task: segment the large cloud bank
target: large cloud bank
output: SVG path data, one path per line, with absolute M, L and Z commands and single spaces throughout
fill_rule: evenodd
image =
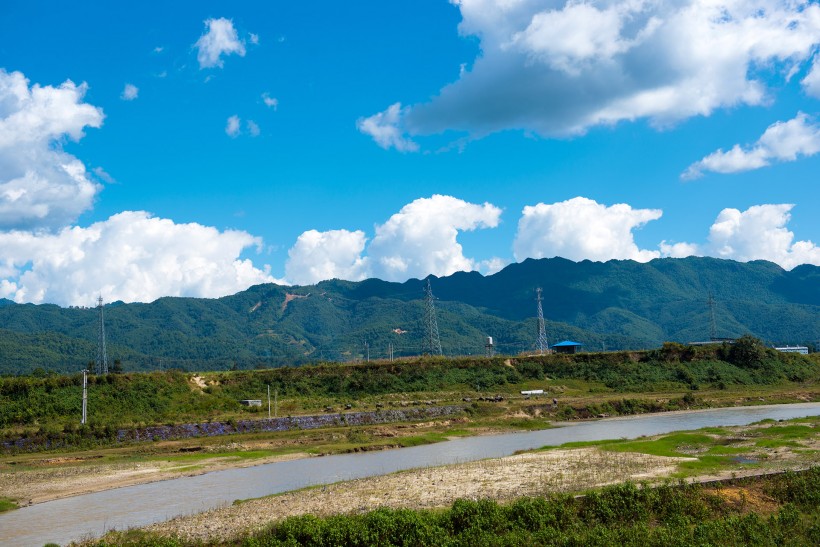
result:
M 152 301 L 163 296 L 185 296 L 210 297 L 229 294 L 254 284 L 273 281 L 267 272 L 256 269 L 250 261 L 237 258 L 246 247 L 262 245 L 260 240 L 240 231 L 223 231 L 197 224 L 177 224 L 170 220 L 155 218 L 144 212 L 128 211 L 87 227 L 67 227 L 55 233 L 8 232 L 0 233 L 0 247 L 3 257 L 0 263 L 0 275 L 5 278 L 0 287 L 0 295 L 21 302 L 72 304 L 90 305 L 99 294 L 107 300 Z
M 19 72 L 8 73 L 0 69 L 0 296 L 20 302 L 48 302 L 66 305 L 90 305 L 100 293 L 106 300 L 149 301 L 168 295 L 216 297 L 242 290 L 255 283 L 273 281 L 266 268 L 258 269 L 248 260 L 239 258 L 245 249 L 260 246 L 261 240 L 241 231 L 223 231 L 196 224 L 179 224 L 141 212 L 123 212 L 86 228 L 73 225 L 80 214 L 90 209 L 103 186 L 89 178 L 85 164 L 61 148 L 66 139 L 81 140 L 87 127 L 100 128 L 104 117 L 101 109 L 82 101 L 87 86 L 68 81 L 56 87 L 32 84 Z
M 694 116 L 704 116 L 726 106 L 767 104 L 772 93 L 760 75 L 791 75 L 810 65 L 820 43 L 820 7 L 815 2 L 788 0 L 685 0 L 667 3 L 652 0 L 570 1 L 540 0 L 451 0 L 461 12 L 460 34 L 479 38 L 481 53 L 457 81 L 442 88 L 431 101 L 403 107 L 395 103 L 384 111 L 359 121 L 358 129 L 374 138 L 379 145 L 410 151 L 418 146 L 409 138 L 453 130 L 477 137 L 505 129 L 519 129 L 550 137 L 584 134 L 591 127 L 644 118 L 660 127 Z M 802 83 L 806 92 L 820 97 L 820 64 L 816 59 Z
M 766 204 L 749 207 L 745 212 L 732 208 L 722 209 L 709 231 L 708 240 L 705 244 L 681 243 L 673 245 L 662 242 L 661 249 L 664 256 L 679 257 L 693 255 L 705 255 L 742 261 L 759 260 L 766 260 L 777 263 L 787 270 L 802 264 L 820 265 L 820 247 L 810 240 L 794 241 L 795 235 L 786 227 L 791 217 L 792 204 Z
M 583 197 L 578 197 L 566 201 L 552 204 L 540 203 L 534 206 L 526 206 L 523 210 L 514 244 L 515 259 L 554 257 L 559 256 L 574 260 L 589 259 L 599 261 L 614 259 L 629 259 L 644 262 L 660 256 L 658 251 L 639 249 L 634 240 L 633 231 L 650 221 L 659 219 L 663 211 L 652 209 L 635 209 L 626 204 L 604 205 Z
M 312 230 L 303 233 L 289 252 L 285 275 L 289 282 L 307 284 L 334 277 L 352 280 L 358 280 L 373 277 L 400 282 L 411 277 L 423 277 L 430 274 L 448 275 L 458 271 L 476 270 L 481 265 L 475 260 L 465 256 L 461 245 L 457 240 L 458 232 L 497 227 L 502 210 L 490 203 L 474 204 L 450 196 L 434 195 L 429 198 L 420 198 L 408 204 L 375 229 L 375 235 L 367 246 L 364 231 L 333 230 L 324 232 Z
M 102 110 L 83 102 L 86 86 L 67 81 L 56 87 L 31 85 L 21 72 L 8 73 L 0 68 L 0 229 L 19 228 L 53 228 L 72 222 L 82 213 L 90 208 L 101 186 L 90 178 L 83 163 L 73 156 L 63 151 L 62 144 L 67 138 L 76 141 L 82 138 L 86 127 L 101 127 L 104 118 Z
M 626 204 L 605 205 L 583 196 L 561 202 L 524 206 L 519 219 L 513 247 L 515 259 L 561 257 L 578 261 L 586 259 L 597 261 L 624 259 L 646 262 L 655 258 L 706 255 L 742 261 L 765 259 L 789 269 L 804 263 L 820 265 L 820 248 L 809 240 L 795 241 L 794 234 L 787 229 L 792 205 L 769 204 L 754 206 L 743 212 L 735 209 L 723 209 L 712 225 L 705 243 L 661 241 L 654 250 L 642 248 L 636 243 L 634 231 L 662 217 L 660 209 L 638 209 Z M 364 230 L 310 230 L 303 233 L 290 250 L 286 270 L 287 281 L 299 284 L 312 284 L 326 279 L 337 278 L 356 281 L 371 277 L 397 281 L 434 274 L 440 276 L 475 270 L 492 273 L 504 266 L 504 261 L 496 257 L 483 261 L 465 256 L 457 237 L 461 231 L 497 227 L 500 221 L 501 209 L 491 204 L 476 205 L 450 196 L 435 196 L 415 200 L 375 228 L 375 235 L 370 243 Z

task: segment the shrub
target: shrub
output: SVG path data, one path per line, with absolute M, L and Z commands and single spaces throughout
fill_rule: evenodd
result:
M 757 368 L 762 365 L 767 355 L 767 349 L 760 340 L 750 335 L 746 335 L 736 340 L 730 347 L 727 356 L 729 362 L 743 368 Z

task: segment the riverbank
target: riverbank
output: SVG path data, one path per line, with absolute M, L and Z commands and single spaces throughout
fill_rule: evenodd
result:
M 776 473 L 709 483 L 666 483 L 650 487 L 629 482 L 586 491 L 582 497 L 563 494 L 519 498 L 510 503 L 499 503 L 490 499 L 474 500 L 459 499 L 446 509 L 418 510 L 381 508 L 364 513 L 317 517 L 311 515 L 289 518 L 233 540 L 211 542 L 207 545 L 239 545 L 294 546 L 355 545 L 364 546 L 399 545 L 465 547 L 487 545 L 515 547 L 522 545 L 752 545 L 760 546 L 811 545 L 820 544 L 820 466 L 803 471 Z M 204 545 L 199 542 L 132 531 L 108 536 L 94 545 L 162 545 L 168 547 L 183 547 Z
M 602 441 L 590 446 L 541 450 L 507 457 L 439 467 L 405 471 L 389 475 L 355 480 L 252 500 L 194 515 L 177 518 L 144 528 L 148 534 L 177 538 L 185 542 L 224 542 L 247 536 L 288 517 L 303 515 L 323 517 L 340 514 L 360 514 L 382 507 L 397 509 L 431 509 L 448 507 L 458 499 L 508 502 L 522 497 L 543 496 L 558 493 L 577 493 L 588 489 L 626 481 L 654 483 L 667 478 L 685 478 L 690 481 L 708 481 L 802 469 L 820 465 L 820 417 L 783 422 L 770 421 L 743 427 L 711 428 L 695 432 L 663 435 L 631 441 Z M 117 542 L 115 534 L 107 538 Z
M 200 438 L 152 442 L 78 451 L 65 450 L 40 453 L 23 453 L 0 457 L 0 493 L 20 507 L 72 496 L 227 469 L 252 466 L 284 460 L 353 452 L 389 449 L 433 443 L 456 437 L 494 434 L 520 430 L 546 429 L 558 419 L 606 416 L 602 410 L 636 413 L 657 408 L 679 408 L 684 404 L 679 393 L 655 393 L 596 396 L 580 395 L 562 397 L 557 409 L 545 400 L 508 397 L 499 402 L 470 403 L 469 412 L 448 419 L 355 427 L 335 427 L 306 431 L 301 430 L 233 435 L 219 438 Z M 778 390 L 768 388 L 737 393 L 730 391 L 703 392 L 693 399 L 692 406 L 702 408 L 817 400 L 818 394 L 812 391 Z
M 253 500 L 191 516 L 181 517 L 148 527 L 146 531 L 160 535 L 176 537 L 192 542 L 227 541 L 260 529 L 269 524 L 289 517 L 308 514 L 321 517 L 339 514 L 362 513 L 381 507 L 415 509 L 429 509 L 449 506 L 457 499 L 489 499 L 507 501 L 523 496 L 544 495 L 551 492 L 571 492 L 628 480 L 652 480 L 672 473 L 679 459 L 630 454 L 609 455 L 594 448 L 524 454 L 464 464 L 414 470 L 390 475 L 350 481 Z

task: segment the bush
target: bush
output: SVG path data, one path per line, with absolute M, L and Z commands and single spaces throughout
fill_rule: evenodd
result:
M 729 349 L 728 354 L 728 361 L 739 367 L 746 368 L 759 368 L 763 363 L 767 356 L 767 349 L 759 339 L 749 335 L 745 335 L 734 342 Z

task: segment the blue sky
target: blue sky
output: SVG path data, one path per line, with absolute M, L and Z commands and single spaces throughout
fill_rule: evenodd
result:
M 260 282 L 312 283 L 329 277 L 404 279 L 473 268 L 489 274 L 506 264 L 529 257 L 648 260 L 666 256 L 709 255 L 740 260 L 769 259 L 788 269 L 802 263 L 820 264 L 820 193 L 817 184 L 820 161 L 820 7 L 817 3 L 766 0 L 710 2 L 495 0 L 389 2 L 79 3 L 8 0 L 0 5 L 0 272 L 0 296 L 23 302 L 89 305 L 100 292 L 107 300 L 150 301 L 162 295 L 221 296 Z

